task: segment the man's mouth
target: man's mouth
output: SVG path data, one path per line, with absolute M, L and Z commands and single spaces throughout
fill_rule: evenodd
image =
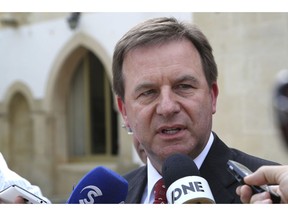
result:
M 180 128 L 171 128 L 167 129 L 162 129 L 161 133 L 165 134 L 169 134 L 170 135 L 175 134 L 181 130 L 183 129 Z

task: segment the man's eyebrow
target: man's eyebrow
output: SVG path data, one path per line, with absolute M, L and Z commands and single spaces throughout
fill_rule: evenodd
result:
M 142 83 L 136 86 L 136 89 L 135 87 L 134 92 L 138 92 L 144 89 L 146 89 L 150 88 L 154 86 L 154 84 L 150 82 L 145 82 L 143 83 Z
M 194 76 L 189 75 L 185 75 L 183 76 L 182 76 L 176 79 L 177 84 L 178 83 L 186 81 L 193 82 L 191 83 L 198 84 L 199 82 L 199 80 Z
M 199 80 L 194 76 L 189 75 L 186 75 L 182 76 L 176 79 L 174 82 L 175 83 L 187 82 L 188 81 L 194 84 L 199 84 Z M 152 87 L 156 86 L 151 82 L 146 81 L 136 86 L 136 89 L 135 87 L 134 92 L 137 92 L 135 93 L 142 91 L 144 89 L 154 88 Z

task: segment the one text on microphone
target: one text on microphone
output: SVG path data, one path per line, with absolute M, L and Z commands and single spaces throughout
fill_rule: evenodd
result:
M 172 192 L 172 201 L 173 203 L 179 199 L 182 195 L 187 195 L 189 193 L 194 192 L 205 192 L 205 191 L 202 185 L 202 182 L 198 181 L 194 181 L 196 182 L 189 182 L 188 185 L 186 185 L 182 184 L 181 187 L 175 188 Z

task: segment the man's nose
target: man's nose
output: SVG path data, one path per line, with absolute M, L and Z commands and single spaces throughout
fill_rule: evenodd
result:
M 174 114 L 179 112 L 180 110 L 180 105 L 177 99 L 177 95 L 175 95 L 171 89 L 166 89 L 161 91 L 161 96 L 160 94 L 158 105 L 157 103 L 157 108 L 156 110 L 157 114 L 167 117 Z

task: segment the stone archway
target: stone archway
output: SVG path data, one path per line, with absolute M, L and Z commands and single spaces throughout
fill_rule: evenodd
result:
M 24 177 L 28 179 L 33 179 L 33 175 L 31 171 L 31 163 L 33 162 L 34 154 L 34 146 L 33 123 L 33 117 L 32 113 L 35 109 L 35 104 L 32 93 L 28 87 L 24 83 L 20 82 L 16 82 L 8 88 L 5 96 L 4 103 L 4 115 L 6 119 L 5 124 L 5 128 L 7 133 L 5 133 L 4 151 L 5 157 L 10 168 Z

